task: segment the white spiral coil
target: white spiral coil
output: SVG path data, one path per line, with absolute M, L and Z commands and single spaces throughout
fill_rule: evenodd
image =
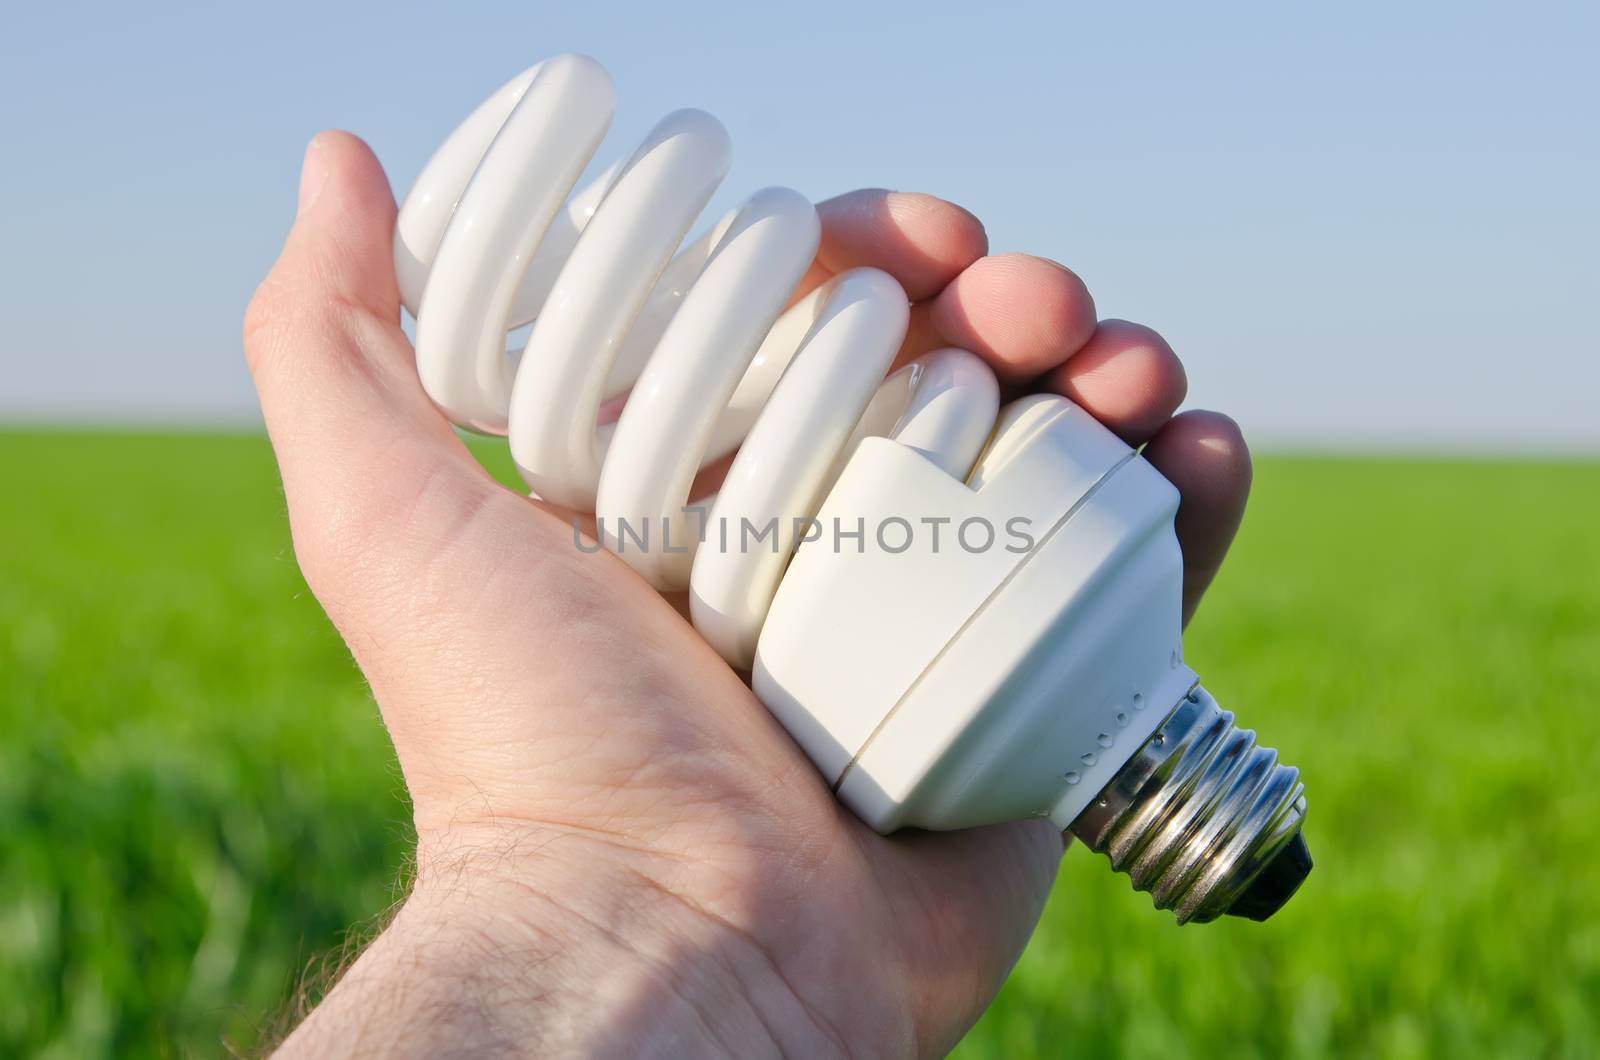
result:
M 907 332 L 908 299 L 894 279 L 875 269 L 857 269 L 838 275 L 784 310 L 818 250 L 820 223 L 811 202 L 788 188 L 765 188 L 673 256 L 729 168 L 731 147 L 724 127 L 704 111 L 680 110 L 664 118 L 629 159 L 572 193 L 609 125 L 615 99 L 610 78 L 593 59 L 563 54 L 528 69 L 481 104 L 432 156 L 399 211 L 394 252 L 402 302 L 415 318 L 419 374 L 430 397 L 457 425 L 508 436 L 518 471 L 539 498 L 597 516 L 602 540 L 661 590 L 690 589 L 691 619 L 733 665 L 749 669 L 761 627 L 794 546 L 860 437 L 884 434 L 919 450 L 954 477 L 965 479 L 994 425 L 999 390 L 987 366 L 966 350 L 940 349 L 884 379 Z M 719 494 L 685 510 L 697 470 L 738 450 Z M 766 527 L 776 520 L 777 539 L 724 544 L 716 528 Z M 532 321 L 533 327 L 521 354 L 506 351 L 506 333 Z M 616 424 L 600 425 L 602 406 L 627 395 Z

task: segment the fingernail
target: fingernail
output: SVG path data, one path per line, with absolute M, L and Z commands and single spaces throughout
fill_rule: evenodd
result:
M 297 216 L 304 213 L 313 203 L 325 185 L 329 174 L 319 137 L 314 137 L 307 146 L 302 166 L 298 195 Z

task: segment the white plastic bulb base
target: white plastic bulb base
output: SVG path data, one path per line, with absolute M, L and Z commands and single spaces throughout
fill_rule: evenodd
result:
M 1183 659 L 1180 640 L 1182 560 L 1173 525 L 1179 494 L 1153 467 L 1081 409 L 1060 397 L 1036 396 L 1008 405 L 969 474 L 955 475 L 893 438 L 862 440 L 817 515 L 821 536 L 799 548 L 762 627 L 752 675 L 754 689 L 808 753 L 841 799 L 872 827 L 884 834 L 905 826 L 952 829 L 1039 816 L 1081 837 L 1185 923 L 1231 911 L 1259 918 L 1283 903 L 1310 866 L 1298 833 L 1305 803 L 1298 777 L 1214 704 Z

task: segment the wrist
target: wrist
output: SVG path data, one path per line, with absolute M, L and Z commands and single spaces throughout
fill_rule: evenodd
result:
M 368 1051 L 425 1055 L 454 1051 L 589 1055 L 830 1055 L 844 1052 L 839 1038 L 817 1020 L 752 936 L 661 883 L 643 862 L 648 856 L 586 834 L 494 828 L 491 834 L 438 836 L 420 846 L 415 886 L 391 922 L 284 1047 L 286 1052 L 347 1051 L 357 1044 Z

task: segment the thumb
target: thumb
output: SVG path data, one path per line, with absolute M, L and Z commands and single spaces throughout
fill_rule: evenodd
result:
M 489 482 L 421 387 L 411 346 L 399 324 L 399 302 L 391 250 L 396 207 L 383 170 L 367 144 L 345 132 L 324 132 L 308 145 L 300 184 L 299 211 L 281 255 L 251 300 L 244 319 L 244 349 L 282 475 L 297 555 L 311 587 L 327 602 L 323 588 L 394 540 L 399 512 L 415 514 L 439 500 L 447 508 L 473 500 L 465 494 Z
M 396 205 L 383 169 L 368 145 L 350 133 L 327 130 L 312 139 L 306 149 L 299 186 L 296 221 L 275 273 L 298 274 L 317 283 L 327 296 L 346 300 L 382 318 L 398 321 L 399 300 L 391 254 Z

